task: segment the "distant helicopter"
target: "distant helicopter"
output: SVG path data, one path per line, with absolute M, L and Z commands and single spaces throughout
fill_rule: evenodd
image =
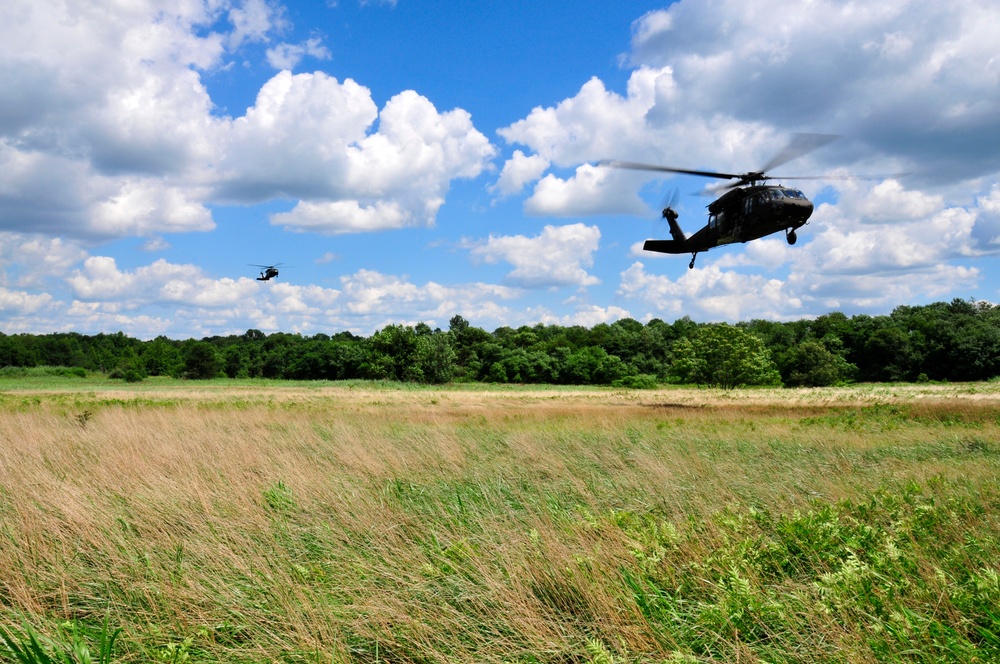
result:
M 780 177 L 767 175 L 768 171 L 806 153 L 819 148 L 838 137 L 825 134 L 796 134 L 785 148 L 760 170 L 737 174 L 685 169 L 623 161 L 607 160 L 598 163 L 610 167 L 686 174 L 737 181 L 712 190 L 726 192 L 707 206 L 709 214 L 707 225 L 688 238 L 677 223 L 678 213 L 668 204 L 662 211 L 662 216 L 668 223 L 672 240 L 645 240 L 643 250 L 672 254 L 692 253 L 689 269 L 693 269 L 697 254 L 715 247 L 738 242 L 745 243 L 783 230 L 787 241 L 791 246 L 797 241 L 796 230 L 806 224 L 815 207 L 800 190 L 778 185 L 767 185 L 767 180 L 825 179 L 838 176 L 802 176 Z
M 278 266 L 283 266 L 282 262 L 275 265 L 266 265 L 248 264 L 254 267 L 263 268 L 257 280 L 260 281 L 267 281 L 278 276 L 279 275 Z

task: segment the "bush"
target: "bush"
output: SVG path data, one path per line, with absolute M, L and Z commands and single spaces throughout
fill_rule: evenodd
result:
M 33 367 L 21 367 L 7 366 L 0 369 L 0 376 L 11 378 L 51 376 L 87 378 L 87 373 L 86 369 L 79 367 L 47 366 Z
M 655 375 L 647 374 L 640 374 L 636 375 L 628 376 L 613 381 L 612 385 L 615 387 L 622 387 L 632 389 L 656 389 L 661 385 L 658 379 Z

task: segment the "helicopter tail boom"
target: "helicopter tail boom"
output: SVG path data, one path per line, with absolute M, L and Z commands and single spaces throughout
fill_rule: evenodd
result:
M 643 250 L 661 253 L 674 254 L 679 254 L 690 253 L 691 249 L 687 245 L 686 240 L 646 240 L 643 245 Z
M 678 214 L 670 208 L 666 208 L 663 212 L 663 217 L 667 219 L 671 236 L 676 243 L 684 243 L 687 239 L 685 234 L 677 222 Z

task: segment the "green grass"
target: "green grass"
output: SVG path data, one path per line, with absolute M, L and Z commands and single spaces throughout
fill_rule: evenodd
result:
M 460 388 L 401 390 L 382 385 L 329 385 L 321 390 L 276 382 L 252 391 L 243 386 L 164 383 L 160 389 L 17 391 L 0 394 L 0 638 L 0 661 L 74 662 L 110 662 L 969 662 L 1000 661 L 1000 454 L 997 388 L 990 385 L 909 387 L 806 391 L 467 390 Z

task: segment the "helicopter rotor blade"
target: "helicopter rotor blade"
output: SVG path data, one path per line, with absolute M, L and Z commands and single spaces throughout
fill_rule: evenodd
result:
M 855 175 L 849 174 L 834 174 L 803 176 L 769 176 L 768 179 L 779 180 L 828 180 L 851 181 L 855 180 L 868 181 L 878 181 L 888 179 L 893 179 L 909 175 L 908 171 L 899 173 Z
M 626 161 L 612 160 L 601 160 L 597 165 L 633 170 L 641 170 L 659 172 L 664 172 L 684 174 L 723 179 L 737 179 L 743 177 L 740 175 L 698 170 L 685 169 Z
M 680 194 L 679 188 L 673 187 L 664 194 L 658 212 L 660 213 L 653 229 L 653 236 L 658 239 L 665 239 L 670 237 L 670 230 L 669 223 L 666 216 L 663 212 L 670 209 L 676 213 L 676 206 L 679 200 Z
M 675 187 L 666 193 L 661 203 L 661 210 L 667 208 L 674 209 L 678 202 L 679 198 L 679 189 Z
M 790 161 L 822 147 L 839 138 L 837 134 L 799 133 L 793 135 L 788 144 L 764 166 L 760 169 L 760 173 L 765 173 Z

